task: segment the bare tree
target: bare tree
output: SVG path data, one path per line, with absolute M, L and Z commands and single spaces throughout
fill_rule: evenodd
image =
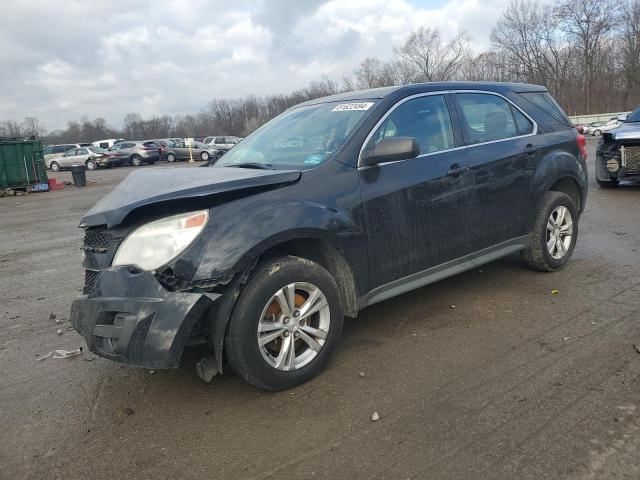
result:
M 629 88 L 629 95 L 633 101 L 640 104 L 640 0 L 633 0 L 624 7 L 622 19 L 622 32 L 620 49 L 623 75 Z
M 440 31 L 436 28 L 429 28 L 421 27 L 416 31 L 411 33 L 404 44 L 394 50 L 399 60 L 408 71 L 412 72 L 413 80 L 418 82 L 423 81 L 428 82 L 450 80 L 454 77 L 461 64 L 470 55 L 470 36 L 464 32 L 460 32 L 448 42 L 443 41 Z
M 31 116 L 27 116 L 22 123 L 21 127 L 21 131 L 22 135 L 29 137 L 39 138 L 46 134 L 46 129 L 37 117 Z
M 556 10 L 559 21 L 559 26 L 575 44 L 582 56 L 582 76 L 584 80 L 583 87 L 586 113 L 592 113 L 592 91 L 591 87 L 595 84 L 605 51 L 608 36 L 618 24 L 622 10 L 621 0 L 582 0 L 578 3 L 571 0 L 559 0 Z

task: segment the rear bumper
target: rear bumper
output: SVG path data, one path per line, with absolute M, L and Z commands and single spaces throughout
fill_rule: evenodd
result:
M 71 321 L 74 327 L 86 340 L 89 350 L 99 355 L 112 360 L 141 367 L 158 369 L 178 367 L 184 346 L 190 335 L 193 326 L 209 307 L 220 298 L 220 294 L 170 292 L 163 288 L 150 272 L 131 273 L 127 267 L 112 267 L 99 273 L 91 295 L 83 295 L 72 302 Z

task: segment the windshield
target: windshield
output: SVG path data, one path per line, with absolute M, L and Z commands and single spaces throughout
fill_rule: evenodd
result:
M 361 102 L 342 103 L 334 102 L 295 108 L 287 111 L 272 120 L 243 140 L 221 158 L 214 166 L 223 167 L 246 164 L 281 169 L 307 169 L 315 167 L 331 159 L 344 144 L 349 136 L 360 123 L 375 102 L 370 100 Z
M 631 123 L 640 122 L 640 106 L 633 111 L 633 112 L 629 114 L 625 120 L 625 123 Z

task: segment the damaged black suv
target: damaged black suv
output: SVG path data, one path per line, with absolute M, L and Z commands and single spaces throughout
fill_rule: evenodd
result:
M 204 342 L 211 351 L 210 362 L 221 372 L 225 362 L 245 380 L 263 389 L 285 389 L 311 379 L 327 365 L 338 344 L 344 316 L 354 317 L 367 306 L 518 251 L 526 263 L 537 270 L 554 271 L 565 267 L 573 252 L 587 192 L 584 139 L 543 87 L 522 84 L 432 83 L 345 93 L 296 105 L 257 130 L 209 168 L 149 169 L 133 173 L 83 217 L 85 283 L 83 295 L 73 302 L 71 320 L 94 353 L 117 361 L 149 368 L 178 368 L 184 346 Z
M 622 125 L 608 132 L 604 132 L 596 150 L 596 181 L 602 187 L 608 188 L 617 186 L 621 180 L 640 181 L 640 106 L 625 118 Z

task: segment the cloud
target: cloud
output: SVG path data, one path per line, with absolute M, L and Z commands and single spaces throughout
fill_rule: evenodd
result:
M 233 2 L 218 0 L 173 0 L 166 2 L 147 0 L 100 0 L 85 2 L 3 0 L 4 21 L 0 25 L 0 64 L 4 73 L 0 78 L 0 119 L 21 119 L 27 115 L 37 115 L 51 129 L 64 127 L 67 121 L 82 117 L 105 117 L 113 126 L 119 126 L 126 112 L 138 112 L 144 115 L 195 113 L 213 99 L 288 92 L 322 76 L 338 80 L 351 73 L 362 58 L 373 55 L 384 60 L 392 55 L 393 47 L 403 41 L 410 31 L 420 26 L 439 27 L 445 35 L 464 29 L 473 35 L 477 49 L 486 48 L 491 27 L 508 0 L 449 0 L 432 7 L 405 0 L 237 0 Z

